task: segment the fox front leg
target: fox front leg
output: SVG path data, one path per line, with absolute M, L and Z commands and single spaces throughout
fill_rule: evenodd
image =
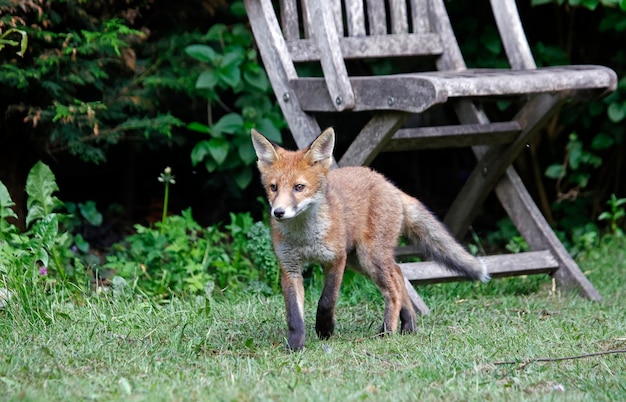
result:
M 304 308 L 304 293 L 303 278 L 301 273 L 291 272 L 281 269 L 281 284 L 286 307 L 286 317 L 288 328 L 288 345 L 291 350 L 300 350 L 304 347 L 305 339 Z
M 335 318 L 334 320 L 335 309 L 345 269 L 346 256 L 342 255 L 328 267 L 324 267 L 325 280 L 322 294 L 318 303 L 315 328 L 317 334 L 320 339 L 327 339 L 333 334 L 335 325 Z

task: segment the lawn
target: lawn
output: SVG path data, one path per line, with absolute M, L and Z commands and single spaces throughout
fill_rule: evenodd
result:
M 547 275 L 494 280 L 485 285 L 466 282 L 426 286 L 418 290 L 431 308 L 431 315 L 419 317 L 417 334 L 378 337 L 374 335 L 382 319 L 382 300 L 370 283 L 359 277 L 347 277 L 338 308 L 336 335 L 326 341 L 318 341 L 313 332 L 315 304 L 320 288 L 315 280 L 307 291 L 307 342 L 304 352 L 288 353 L 285 348 L 286 329 L 282 297 L 246 295 L 210 299 L 174 300 L 165 304 L 110 294 L 79 297 L 71 302 L 52 291 L 50 295 L 22 295 L 0 313 L 0 400 L 136 400 L 140 401 L 215 400 L 257 401 L 262 400 L 326 401 L 335 400 L 409 401 L 420 400 L 586 400 L 591 401 L 626 400 L 626 353 L 626 317 L 624 280 L 626 276 L 626 239 L 605 240 L 598 248 L 578 258 L 579 264 L 603 296 L 602 302 L 591 302 L 558 289 L 553 292 L 551 279 Z

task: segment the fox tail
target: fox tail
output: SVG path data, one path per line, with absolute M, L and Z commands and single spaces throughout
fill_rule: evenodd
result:
M 405 220 L 404 225 L 407 233 L 412 240 L 420 244 L 436 263 L 440 264 L 455 272 L 475 280 L 487 282 L 490 278 L 484 263 L 465 250 L 454 238 L 443 224 L 435 218 L 433 214 L 416 199 L 403 193 L 403 200 Z

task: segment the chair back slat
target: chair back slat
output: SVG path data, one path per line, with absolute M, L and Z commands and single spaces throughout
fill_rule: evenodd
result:
M 385 6 L 384 1 L 376 0 L 367 0 L 368 19 L 369 27 L 369 35 L 384 35 L 388 33 L 387 28 L 387 24 Z
M 390 16 L 391 33 L 396 34 L 404 33 L 408 33 L 407 5 L 405 0 L 390 0 L 389 3 L 390 13 L 389 18 Z
M 365 17 L 364 9 L 364 5 L 362 0 L 345 0 L 346 15 L 346 19 L 348 31 L 348 36 L 355 37 L 360 37 L 366 35 Z
M 292 41 L 300 39 L 300 28 L 299 15 L 297 7 L 297 0 L 281 0 L 280 5 L 280 11 L 282 30 L 284 36 L 287 41 Z
M 325 0 L 329 1 L 337 30 L 339 37 L 343 36 L 344 32 L 343 20 L 342 15 L 342 0 Z M 303 0 L 306 1 L 311 1 L 309 0 Z
M 427 1 L 411 0 L 411 16 L 412 20 L 413 32 L 418 34 L 430 32 L 429 7 L 429 2 Z
M 438 33 L 433 30 L 437 26 L 431 23 L 431 0 L 326 0 L 333 16 L 342 53 L 345 58 L 368 58 L 439 55 L 444 51 Z M 311 19 L 307 14 L 306 0 L 280 0 L 281 27 L 294 62 L 318 61 L 320 53 L 316 43 L 312 38 Z

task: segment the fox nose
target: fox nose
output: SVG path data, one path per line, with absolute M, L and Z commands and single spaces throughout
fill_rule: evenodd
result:
M 274 208 L 273 214 L 277 219 L 281 219 L 285 214 L 285 209 L 283 208 L 276 208 L 275 210 Z

